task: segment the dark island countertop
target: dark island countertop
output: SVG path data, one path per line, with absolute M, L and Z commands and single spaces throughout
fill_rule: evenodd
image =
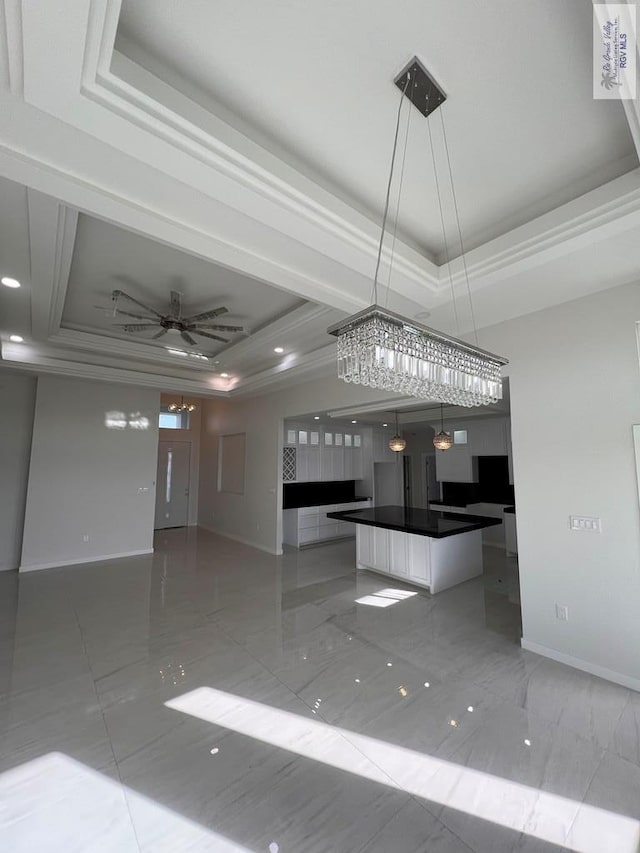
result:
M 471 515 L 459 515 L 455 513 L 412 508 L 407 509 L 401 506 L 391 505 L 327 513 L 327 517 L 334 519 L 421 535 L 433 538 L 442 538 L 501 524 L 502 519 Z

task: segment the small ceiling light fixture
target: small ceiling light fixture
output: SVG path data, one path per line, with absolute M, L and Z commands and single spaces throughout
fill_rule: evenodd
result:
M 223 378 L 228 378 L 229 376 L 229 374 L 225 372 L 223 372 L 219 375 Z
M 352 420 L 351 423 L 353 424 L 357 424 L 357 420 Z
M 435 448 L 440 450 L 445 451 L 451 448 L 453 444 L 452 436 L 444 430 L 443 411 L 443 404 L 440 405 L 441 413 L 441 431 L 433 437 L 433 444 Z
M 388 427 L 388 423 L 383 423 L 382 426 L 384 427 Z
M 320 420 L 320 416 L 314 416 L 314 420 Z
M 467 407 L 492 404 L 502 398 L 501 368 L 507 360 L 477 347 L 477 331 L 466 262 L 443 114 L 444 110 L 439 111 L 450 186 L 476 345 L 444 334 L 393 312 L 378 303 L 378 283 L 393 180 L 402 109 L 406 98 L 427 119 L 427 128 L 431 141 L 431 125 L 429 116 L 445 102 L 446 96 L 415 57 L 394 82 L 401 92 L 372 291 L 372 304 L 367 308 L 329 327 L 327 332 L 337 337 L 337 376 L 346 382 Z M 392 271 L 410 120 L 412 111 L 409 105 L 396 203 L 396 213 L 388 267 L 388 282 Z M 447 241 L 444 226 L 443 207 L 433 145 L 430 144 L 445 248 L 445 260 L 449 270 L 453 307 L 458 327 L 458 317 Z
M 274 347 L 274 352 L 278 354 L 280 354 L 284 353 L 284 348 L 280 346 L 276 347 Z
M 388 445 L 390 450 L 394 452 L 402 452 L 406 447 L 406 442 L 399 433 L 398 418 L 398 414 L 396 410 L 395 416 L 395 420 L 396 424 L 395 429 L 395 434 L 389 441 Z
M 9 277 L 1 277 L 0 281 L 3 285 L 9 288 L 21 288 L 21 283 L 17 280 L 13 278 Z
M 171 402 L 168 406 L 168 410 L 173 413 L 183 413 L 188 412 L 190 413 L 196 410 L 196 405 L 192 403 L 185 403 L 182 395 L 181 398 L 180 403 L 175 402 Z
M 22 343 L 23 341 L 24 340 L 22 336 L 14 334 L 12 334 L 9 339 L 11 342 L 18 343 Z

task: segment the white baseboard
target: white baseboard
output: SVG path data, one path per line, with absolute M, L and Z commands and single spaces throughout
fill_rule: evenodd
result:
M 282 550 L 278 551 L 271 549 L 264 545 L 244 537 L 239 536 L 220 529 L 200 524 L 198 526 L 207 531 L 232 540 L 272 555 L 280 556 L 282 554 Z
M 155 549 L 136 550 L 134 551 L 80 558 L 71 560 L 66 560 L 40 564 L 28 565 L 21 565 L 19 568 L 20 573 L 68 566 L 121 559 L 134 556 L 148 555 L 153 553 Z
M 640 692 L 640 679 L 634 678 L 618 672 L 563 653 L 528 640 L 522 637 L 521 648 L 561 663 L 631 689 Z

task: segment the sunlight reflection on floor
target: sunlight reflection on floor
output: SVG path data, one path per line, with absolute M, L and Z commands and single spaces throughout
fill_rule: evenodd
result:
M 408 749 L 208 687 L 203 687 L 164 703 L 168 707 L 302 756 L 516 831 L 582 853 L 637 853 L 640 845 L 640 824 L 636 820 L 550 793 L 413 751 Z

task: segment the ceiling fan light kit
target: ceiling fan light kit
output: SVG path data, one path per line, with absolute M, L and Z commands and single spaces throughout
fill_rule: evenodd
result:
M 337 337 L 337 357 L 338 377 L 346 382 L 467 407 L 494 404 L 502 398 L 501 368 L 508 360 L 459 339 L 441 333 L 386 309 L 378 303 L 377 285 L 390 200 L 402 108 L 405 97 L 427 118 L 445 102 L 446 96 L 415 57 L 394 82 L 402 91 L 397 117 L 393 149 L 372 293 L 372 304 L 364 310 L 330 327 L 327 332 Z M 460 226 L 443 119 L 440 113 L 459 234 Z M 461 236 L 461 253 L 472 316 L 473 308 Z M 393 262 L 393 248 L 397 223 L 397 212 L 390 261 L 389 278 Z M 438 189 L 438 201 L 444 228 L 440 195 Z M 455 308 L 455 294 L 451 280 L 452 300 Z M 409 128 L 408 121 L 404 148 L 405 154 Z M 398 210 L 402 183 L 402 177 L 398 194 Z M 474 334 L 478 336 L 473 318 Z M 401 170 L 404 175 L 404 155 Z

